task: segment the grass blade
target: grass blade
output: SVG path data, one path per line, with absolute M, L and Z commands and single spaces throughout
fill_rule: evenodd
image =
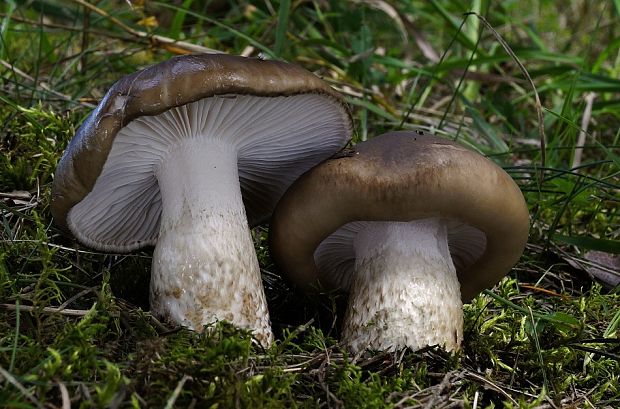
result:
M 169 37 L 175 39 L 179 39 L 182 28 L 187 14 L 186 10 L 190 10 L 189 9 L 194 0 L 185 0 L 181 6 L 181 9 L 176 12 L 173 19 L 168 33 Z
M 602 239 L 585 236 L 569 236 L 558 234 L 552 234 L 551 237 L 553 240 L 578 247 L 582 249 L 595 250 L 615 254 L 620 254 L 620 241 L 614 240 Z
M 279 6 L 278 19 L 275 38 L 274 53 L 276 57 L 282 57 L 282 51 L 286 42 L 286 36 L 289 17 L 291 6 L 290 0 L 281 0 Z

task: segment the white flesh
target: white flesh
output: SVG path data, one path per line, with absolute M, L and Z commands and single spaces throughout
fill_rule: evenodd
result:
M 371 222 L 357 234 L 354 245 L 356 255 L 354 277 L 350 288 L 349 303 L 343 326 L 343 340 L 354 353 L 364 349 L 381 350 L 392 350 L 408 346 L 415 350 L 431 345 L 439 345 L 448 350 L 458 349 L 462 339 L 463 317 L 459 283 L 448 247 L 446 224 L 438 218 L 409 222 Z
M 154 252 L 151 282 L 151 308 L 154 313 L 199 331 L 206 325 L 219 320 L 226 320 L 239 327 L 253 329 L 256 337 L 266 347 L 273 339 L 258 263 L 249 229 L 241 194 L 237 166 L 237 149 L 222 141 L 189 138 L 179 143 L 160 164 L 156 171 L 162 198 L 162 211 L 159 238 Z
M 92 191 L 68 213 L 67 223 L 74 235 L 84 244 L 103 251 L 125 252 L 155 244 L 151 289 L 152 311 L 175 322 L 199 330 L 216 320 L 227 320 L 238 326 L 252 329 L 265 346 L 272 339 L 262 282 L 247 223 L 254 225 L 267 219 L 277 201 L 291 183 L 309 168 L 326 159 L 344 145 L 349 134 L 347 113 L 337 101 L 320 94 L 303 94 L 289 97 L 222 96 L 207 98 L 166 111 L 159 115 L 137 118 L 119 131 L 103 169 Z M 243 207 L 242 192 L 247 208 Z

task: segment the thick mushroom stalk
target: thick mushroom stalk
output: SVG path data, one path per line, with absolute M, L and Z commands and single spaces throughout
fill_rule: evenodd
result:
M 369 222 L 357 235 L 354 244 L 356 260 L 350 291 L 350 300 L 343 326 L 343 340 L 354 353 L 364 349 L 391 350 L 407 346 L 416 350 L 428 345 L 440 345 L 449 350 L 457 350 L 462 339 L 463 318 L 460 286 L 448 247 L 446 224 L 436 217 L 412 222 Z
M 248 226 L 255 226 L 269 219 L 276 204 L 290 184 L 306 171 L 339 151 L 350 137 L 352 125 L 348 110 L 342 96 L 313 74 L 297 66 L 279 61 L 247 58 L 229 55 L 200 54 L 176 57 L 119 79 L 80 127 L 60 160 L 54 179 L 51 208 L 56 223 L 71 232 L 81 243 L 102 251 L 125 252 L 156 245 L 153 264 L 151 297 L 153 313 L 198 330 L 217 320 L 227 320 L 241 327 L 252 329 L 265 346 L 272 339 L 259 270 Z
M 223 319 L 239 327 L 253 329 L 256 337 L 265 346 L 269 345 L 273 338 L 259 269 L 241 195 L 237 165 L 237 150 L 228 143 L 203 139 L 186 139 L 168 155 L 156 171 L 162 198 L 162 211 L 159 238 L 154 252 L 151 283 L 151 307 L 154 313 L 197 330 L 202 330 L 204 325 Z
M 393 349 L 402 346 L 416 348 L 439 344 L 450 350 L 457 349 L 462 337 L 462 301 L 468 301 L 483 289 L 497 283 L 518 260 L 526 244 L 529 225 L 528 209 L 519 188 L 506 172 L 486 158 L 451 141 L 428 135 L 419 130 L 388 133 L 358 144 L 345 155 L 339 155 L 313 168 L 295 182 L 281 199 L 270 222 L 271 254 L 282 271 L 298 286 L 307 290 L 324 287 L 351 291 L 343 336 L 352 349 Z

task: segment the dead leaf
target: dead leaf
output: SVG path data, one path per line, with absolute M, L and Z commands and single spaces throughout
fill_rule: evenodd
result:
M 591 262 L 591 263 L 584 265 L 585 270 L 594 278 L 599 281 L 612 287 L 617 287 L 620 283 L 620 255 L 612 254 L 600 251 L 594 251 L 594 250 L 586 253 L 584 257 L 587 260 Z

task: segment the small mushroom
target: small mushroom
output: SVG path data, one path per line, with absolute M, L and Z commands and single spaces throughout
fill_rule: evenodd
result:
M 299 286 L 308 290 L 317 287 L 342 288 L 350 292 L 342 333 L 344 341 L 354 353 L 364 349 L 389 350 L 407 346 L 416 349 L 429 345 L 442 345 L 448 350 L 458 350 L 462 339 L 463 324 L 462 301 L 468 301 L 483 289 L 493 285 L 506 275 L 522 254 L 528 236 L 529 222 L 528 210 L 521 192 L 509 175 L 488 159 L 451 141 L 417 131 L 388 133 L 356 145 L 351 153 L 325 162 L 307 172 L 289 188 L 274 211 L 270 227 L 270 250 L 282 273 Z
M 52 212 L 58 224 L 69 229 L 81 243 L 101 251 L 126 252 L 155 244 L 150 291 L 152 311 L 160 316 L 197 330 L 217 320 L 226 320 L 240 327 L 252 329 L 264 345 L 271 343 L 272 335 L 259 268 L 249 228 L 268 219 L 277 201 L 286 189 L 299 175 L 339 150 L 349 138 L 351 131 L 350 117 L 341 96 L 316 76 L 293 64 L 232 56 L 207 54 L 176 57 L 127 76 L 118 81 L 84 122 L 67 148 L 58 166 L 53 186 Z

